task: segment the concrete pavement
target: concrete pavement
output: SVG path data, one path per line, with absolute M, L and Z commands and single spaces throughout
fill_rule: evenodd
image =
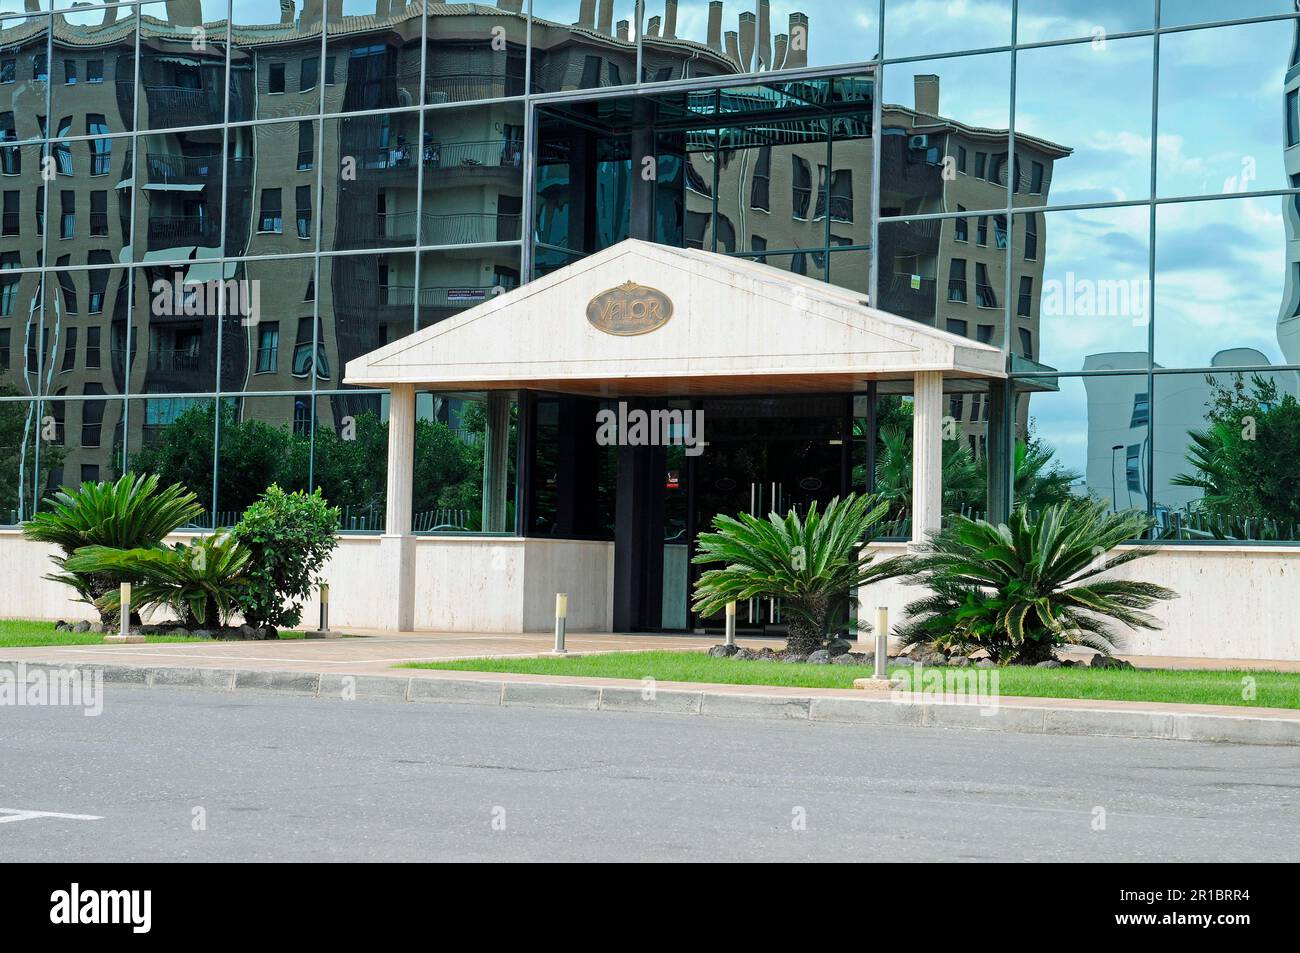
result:
M 4 711 L 5 771 L 0 773 L 0 808 L 103 819 L 36 816 L 0 825 L 0 859 L 9 860 L 149 861 L 484 860 L 819 860 L 1300 861 L 1299 750 L 1072 737 L 993 734 L 785 721 L 739 722 L 687 717 L 310 699 L 110 686 L 103 716 L 89 719 L 69 708 L 20 708 Z

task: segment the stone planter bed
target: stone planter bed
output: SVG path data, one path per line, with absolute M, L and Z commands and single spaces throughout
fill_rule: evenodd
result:
M 277 630 L 272 627 L 255 627 L 247 625 L 189 629 L 177 623 L 132 625 L 132 634 L 149 635 L 161 635 L 202 639 L 237 641 L 258 641 L 280 639 Z M 71 623 L 61 620 L 55 624 L 55 630 L 76 633 L 95 632 L 115 632 L 115 627 L 105 628 L 102 623 L 82 621 Z
M 841 638 L 832 641 L 824 648 L 806 655 L 765 647 L 756 650 L 738 646 L 721 644 L 712 646 L 707 653 L 710 657 L 729 658 L 739 661 L 874 666 L 875 657 L 874 652 L 859 653 L 852 650 L 853 643 Z M 914 648 L 904 654 L 889 657 L 887 665 L 891 667 L 916 665 L 956 667 L 995 667 L 996 663 L 981 653 L 966 655 L 958 653 L 948 654 L 935 650 Z M 1038 668 L 1055 668 L 1084 667 L 1121 669 L 1134 667 L 1128 661 L 1098 654 L 1089 662 L 1069 659 L 1038 662 Z

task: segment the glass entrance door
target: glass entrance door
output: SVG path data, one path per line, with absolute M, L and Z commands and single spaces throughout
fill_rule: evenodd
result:
M 783 515 L 793 510 L 802 516 L 815 500 L 821 506 L 847 490 L 849 442 L 846 438 L 850 409 L 846 397 L 772 398 L 704 401 L 706 448 L 694 463 L 691 545 L 699 532 L 711 532 L 715 515 L 749 513 L 765 520 L 772 511 Z M 767 632 L 777 634 L 784 632 L 779 603 L 757 598 L 737 608 L 738 629 L 752 633 Z M 693 628 L 722 629 L 722 615 L 698 619 L 692 614 Z M 710 567 L 691 565 L 690 589 L 702 571 Z

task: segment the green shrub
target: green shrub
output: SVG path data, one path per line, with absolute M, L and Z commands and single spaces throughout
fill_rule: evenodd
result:
M 120 581 L 128 581 L 112 569 L 89 571 L 72 569 L 68 560 L 81 548 L 91 546 L 128 550 L 156 547 L 168 533 L 198 517 L 202 512 L 193 495 L 177 484 L 160 490 L 158 476 L 128 473 L 113 483 L 85 483 L 75 490 L 63 488 L 45 502 L 52 508 L 37 514 L 22 526 L 24 534 L 29 539 L 57 545 L 63 553 L 51 559 L 63 572 L 45 577 L 69 585 L 78 593 L 79 600 L 97 606 L 101 597 L 117 588 Z M 101 618 L 106 623 L 114 622 L 117 610 L 115 606 L 110 613 L 101 608 Z
M 1116 545 L 1140 537 L 1151 527 L 1152 520 L 1140 511 L 1109 512 L 1105 503 L 1080 498 L 1048 507 L 1034 515 L 1018 507 L 1005 525 L 953 515 L 947 528 L 933 535 L 917 556 L 901 558 L 909 574 L 908 582 L 929 587 L 930 594 L 904 608 L 909 620 L 894 632 L 905 644 L 932 643 L 941 648 L 965 651 L 986 650 L 996 661 L 1030 664 L 1051 659 L 1056 646 L 1079 643 L 1108 655 L 1116 651 L 1122 637 L 1109 623 L 1113 620 L 1135 628 L 1157 629 L 1157 621 L 1145 611 L 1158 601 L 1177 597 L 1172 590 L 1148 582 L 1099 578 L 1108 571 L 1152 553 L 1150 548 L 1135 547 L 1112 553 Z
M 238 598 L 249 582 L 244 573 L 252 554 L 227 532 L 195 538 L 190 544 L 178 543 L 171 547 L 120 549 L 92 545 L 80 549 L 66 562 L 70 571 L 94 574 L 110 574 L 133 584 L 132 603 L 140 609 L 167 608 L 186 626 L 223 625 L 236 607 Z M 119 613 L 119 591 L 113 590 L 102 595 L 96 604 L 103 612 Z
M 319 489 L 310 495 L 301 492 L 287 493 L 274 484 L 246 511 L 232 534 L 249 552 L 248 583 L 239 599 L 239 607 L 248 625 L 260 626 L 293 627 L 301 622 L 302 602 L 317 584 L 319 571 L 337 544 L 336 534 L 340 523 L 339 509 L 328 505 Z
M 890 505 L 874 496 L 850 494 L 842 500 L 834 498 L 821 513 L 814 502 L 802 520 L 793 510 L 784 518 L 773 512 L 766 521 L 743 513 L 738 520 L 721 514 L 713 519 L 716 532 L 699 534 L 697 563 L 725 562 L 725 567 L 703 572 L 694 592 L 694 610 L 704 616 L 723 610 L 729 601 L 741 602 L 756 597 L 780 598 L 782 615 L 788 623 L 788 649 L 803 654 L 821 647 L 835 629 L 845 621 L 859 586 L 896 574 L 893 560 L 873 565 L 869 552 L 858 552 Z

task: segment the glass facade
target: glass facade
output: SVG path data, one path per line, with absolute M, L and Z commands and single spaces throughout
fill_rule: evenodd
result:
M 947 508 L 981 510 L 994 483 L 1037 505 L 1066 492 L 1149 509 L 1167 540 L 1295 540 L 1300 534 L 1300 494 L 1290 476 L 1300 386 L 1300 55 L 1293 2 L 997 0 L 963 6 L 910 0 L 856 3 L 674 0 L 501 0 L 491 5 L 407 5 L 395 0 L 190 0 L 108 5 L 0 1 L 0 525 L 28 517 L 52 486 L 153 468 L 199 492 L 209 527 L 230 521 L 267 482 L 322 488 L 347 511 L 345 529 L 374 530 L 382 520 L 384 484 L 376 459 L 387 422 L 387 395 L 342 384 L 347 361 L 629 235 L 749 258 L 855 290 L 882 309 L 1005 349 L 1014 380 L 1007 393 L 953 386 L 952 472 L 1000 470 L 1005 479 L 953 483 Z M 607 519 L 542 506 L 554 487 L 540 462 L 512 490 L 538 524 L 486 510 L 480 476 L 489 419 L 543 431 L 562 406 L 511 400 L 507 417 L 484 394 L 422 396 L 418 412 L 430 455 L 417 477 L 417 527 L 430 531 L 604 532 Z M 906 412 L 907 393 L 880 393 L 872 413 L 853 411 L 854 484 L 875 486 L 891 458 L 887 442 L 859 431 Z

